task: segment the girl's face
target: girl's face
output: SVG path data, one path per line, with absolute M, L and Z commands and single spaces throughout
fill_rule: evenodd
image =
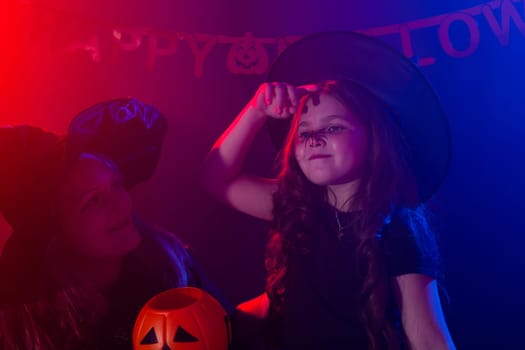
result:
M 118 172 L 110 163 L 91 155 L 83 154 L 73 165 L 66 177 L 61 194 L 60 213 L 64 236 L 64 241 L 73 256 L 93 258 L 104 258 L 121 257 L 137 247 L 140 242 L 140 236 L 132 221 L 132 207 L 130 195 L 123 186 Z
M 322 186 L 331 186 L 342 185 L 354 182 L 363 176 L 366 158 L 368 153 L 368 140 L 366 128 L 357 116 L 332 95 L 323 93 L 308 97 L 305 106 L 300 114 L 295 139 L 295 157 L 304 175 L 314 184 Z

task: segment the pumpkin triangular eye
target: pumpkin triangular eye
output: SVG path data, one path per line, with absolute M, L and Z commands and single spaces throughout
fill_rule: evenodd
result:
M 157 344 L 158 343 L 158 339 L 157 338 L 153 326 L 144 337 L 141 342 L 141 345 Z
M 228 317 L 229 316 L 224 316 L 224 319 L 227 331 L 228 339 L 228 349 L 231 349 L 231 341 L 232 343 L 231 334 L 231 326 L 230 321 Z
M 194 336 L 184 329 L 183 327 L 179 326 L 176 333 L 175 337 L 174 342 L 197 342 L 200 340 Z

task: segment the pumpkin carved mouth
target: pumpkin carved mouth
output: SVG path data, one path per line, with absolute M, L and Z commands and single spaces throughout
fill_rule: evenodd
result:
M 259 62 L 259 60 L 257 59 L 253 60 L 249 60 L 244 57 L 242 57 L 242 61 L 237 58 L 234 59 L 236 64 L 246 69 L 249 69 L 255 67 Z

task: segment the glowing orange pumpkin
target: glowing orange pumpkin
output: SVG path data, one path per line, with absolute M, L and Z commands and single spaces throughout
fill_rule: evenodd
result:
M 156 349 L 163 350 L 226 350 L 230 348 L 231 331 L 229 319 L 226 313 L 218 301 L 201 289 L 189 287 L 176 288 L 160 293 L 148 301 L 139 314 L 134 325 L 133 336 L 133 345 L 135 350 L 152 350 Z

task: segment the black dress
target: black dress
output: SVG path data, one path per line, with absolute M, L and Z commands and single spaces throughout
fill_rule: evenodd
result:
M 337 212 L 330 207 L 325 209 L 323 227 L 314 234 L 307 254 L 295 248 L 288 257 L 288 268 L 285 280 L 285 289 L 283 303 L 279 312 L 272 310 L 270 320 L 266 325 L 265 346 L 258 345 L 250 348 L 289 350 L 296 349 L 309 350 L 368 349 L 368 342 L 365 329 L 359 317 L 359 289 L 355 282 L 355 263 L 352 257 L 355 247 L 352 232 L 344 231 L 343 237 L 338 237 L 338 224 L 349 222 L 352 214 Z M 377 236 L 381 252 L 384 256 L 389 276 L 393 277 L 410 273 L 419 273 L 436 277 L 438 272 L 438 257 L 435 242 L 422 240 L 414 233 L 418 230 L 411 226 L 406 216 L 399 211 Z M 390 318 L 398 325 L 398 330 L 402 333 L 399 317 L 399 311 L 393 301 L 388 309 Z M 272 339 L 273 344 L 266 343 L 267 339 Z

